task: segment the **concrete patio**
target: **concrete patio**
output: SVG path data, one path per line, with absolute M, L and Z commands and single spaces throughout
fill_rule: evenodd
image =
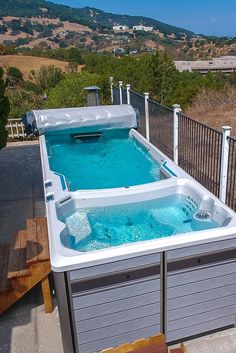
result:
M 30 218 L 44 216 L 45 212 L 42 182 L 42 177 L 39 148 L 38 142 L 10 143 L 8 147 L 0 152 L 0 217 L 1 230 L 0 237 L 0 243 L 8 242 L 14 233 L 26 227 L 25 219 Z M 0 353 L 61 353 L 62 349 L 60 334 L 60 328 L 58 314 L 55 297 L 53 298 L 54 306 L 54 310 L 52 314 L 45 314 L 40 284 L 27 294 L 9 310 L 0 317 Z
M 39 146 L 37 142 L 19 142 L 21 143 L 11 144 L 5 149 L 0 152 L 0 222 L 1 226 L 0 239 L 0 243 L 7 242 L 15 232 L 25 228 L 25 220 L 28 218 L 37 217 L 45 215 L 45 211 L 43 195 L 41 166 L 40 161 Z M 33 290 L 24 297 L 8 311 L 0 317 L 0 353 L 62 353 L 59 318 L 55 295 L 53 296 L 54 310 L 52 314 L 45 314 L 44 309 L 40 286 L 36 286 Z M 236 353 L 236 328 L 186 342 L 187 353 Z

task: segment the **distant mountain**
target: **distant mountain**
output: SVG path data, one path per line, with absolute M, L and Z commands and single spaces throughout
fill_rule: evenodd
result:
M 142 24 L 145 26 L 150 26 L 164 34 L 169 35 L 173 34 L 177 36 L 184 34 L 189 37 L 194 36 L 194 33 L 185 29 L 169 25 L 150 18 L 139 16 L 120 15 L 109 13 L 93 8 L 88 7 L 82 8 L 73 8 L 65 5 L 61 5 L 51 2 L 43 0 L 0 0 L 0 15 L 3 16 L 28 17 L 37 16 L 44 16 L 48 18 L 58 18 L 62 21 L 67 21 L 74 23 L 78 23 L 87 26 L 93 30 L 105 28 L 107 29 L 112 28 L 113 25 L 125 25 L 129 27 L 136 25 Z

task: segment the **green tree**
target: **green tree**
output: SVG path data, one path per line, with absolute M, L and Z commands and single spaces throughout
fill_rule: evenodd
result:
M 14 67 L 9 67 L 7 70 L 6 74 L 7 78 L 7 84 L 11 86 L 15 86 L 19 84 L 23 81 L 23 74 L 18 68 Z
M 39 72 L 32 71 L 31 70 L 30 79 L 34 81 L 44 90 L 52 89 L 53 88 L 64 78 L 64 74 L 61 69 L 56 67 L 52 65 L 48 66 L 42 66 L 39 71 Z
M 22 88 L 15 91 L 12 90 L 8 91 L 8 95 L 11 109 L 9 114 L 11 118 L 18 118 L 20 117 L 28 111 L 30 111 L 33 109 L 41 109 L 42 107 L 43 102 L 42 100 L 42 96 L 31 90 L 32 91 L 28 91 Z
M 6 128 L 7 120 L 10 108 L 9 101 L 5 94 L 6 88 L 6 84 L 3 78 L 4 76 L 4 72 L 2 68 L 0 68 L 0 149 L 1 149 L 6 146 L 7 138 L 8 134 Z
M 81 51 L 79 49 L 73 47 L 69 48 L 66 52 L 66 58 L 68 62 L 76 62 L 77 64 L 81 64 L 83 63 L 82 54 L 81 56 Z
M 150 57 L 147 61 L 147 65 L 148 65 L 147 69 L 148 73 L 147 78 L 146 78 L 150 88 L 149 89 L 150 94 L 161 103 L 165 104 L 168 98 L 171 93 L 177 78 L 177 71 L 175 67 L 174 62 L 170 59 L 166 53 L 156 52 L 155 55 L 150 56 Z
M 109 102 L 109 86 L 108 82 L 107 77 L 94 74 L 92 74 L 84 71 L 78 74 L 76 73 L 68 74 L 55 88 L 50 91 L 48 95 L 48 99 L 45 103 L 45 108 L 60 108 L 71 107 L 86 106 L 86 99 L 87 95 L 84 89 L 86 86 L 97 85 L 101 88 L 101 103 L 105 104 Z

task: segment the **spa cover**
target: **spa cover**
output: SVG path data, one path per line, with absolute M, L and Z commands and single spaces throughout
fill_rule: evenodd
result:
M 109 106 L 98 106 L 92 107 L 72 108 L 41 110 L 35 110 L 27 116 L 31 119 L 24 119 L 24 123 L 27 131 L 31 130 L 33 134 L 37 134 L 41 135 L 50 132 L 59 131 L 67 129 L 75 130 L 83 132 L 88 132 L 97 131 L 105 129 L 132 128 L 137 128 L 137 114 L 131 105 L 111 105 Z

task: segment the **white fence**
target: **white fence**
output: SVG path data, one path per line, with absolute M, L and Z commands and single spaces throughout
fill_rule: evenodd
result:
M 8 121 L 6 127 L 6 128 L 8 132 L 8 138 L 12 138 L 13 139 L 18 138 L 22 138 L 26 137 L 26 135 L 24 131 L 24 126 L 20 119 L 8 119 Z

